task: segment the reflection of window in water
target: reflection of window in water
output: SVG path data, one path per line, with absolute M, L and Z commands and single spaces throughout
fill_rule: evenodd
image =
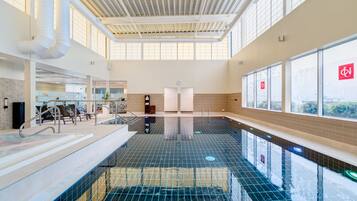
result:
M 356 188 L 357 184 L 356 182 L 349 179 L 345 177 L 341 176 L 341 174 L 332 171 L 326 168 L 323 168 L 323 189 L 324 195 L 323 200 L 326 201 L 332 201 L 339 200 L 348 201 L 352 201 L 356 200 L 357 194 Z
M 271 179 L 272 183 L 278 186 L 278 187 L 282 187 L 282 148 L 279 146 L 272 143 L 271 144 Z
M 294 201 L 316 201 L 317 199 L 317 165 L 314 163 L 306 159 L 294 154 L 291 154 L 291 183 L 292 181 L 291 188 L 291 196 Z
M 268 145 L 267 141 L 259 137 L 257 137 L 257 159 L 256 157 L 257 164 L 257 168 L 263 175 L 267 176 L 268 153 L 267 154 Z
M 248 147 L 247 145 L 248 150 L 247 153 L 247 158 L 250 163 L 254 165 L 255 163 L 254 157 L 255 153 L 254 144 L 254 138 L 255 138 L 253 134 L 249 133 L 248 132 L 247 139 L 248 139 L 247 143 Z
M 110 188 L 116 188 L 143 185 L 147 187 L 193 187 L 195 183 L 196 187 L 213 187 L 218 188 L 223 190 L 223 192 L 228 192 L 228 168 L 224 167 L 220 168 L 172 168 L 146 167 L 141 170 L 141 168 L 126 168 L 117 167 L 113 168 L 110 168 Z M 196 178 L 194 173 L 194 172 L 196 172 Z M 141 175 L 141 171 L 143 172 Z M 141 177 L 143 178 L 141 181 Z

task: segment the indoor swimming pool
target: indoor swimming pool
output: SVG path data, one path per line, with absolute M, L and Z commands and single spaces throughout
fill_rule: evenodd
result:
M 94 168 L 56 199 L 60 201 L 81 200 L 125 200 L 132 201 L 141 200 L 146 201 L 173 200 L 192 200 L 196 201 L 205 200 L 259 201 L 274 200 L 313 201 L 357 201 L 357 167 L 304 147 L 223 117 L 148 117 L 139 119 L 129 125 L 129 131 L 138 131 L 128 142 L 119 148 L 106 159 Z

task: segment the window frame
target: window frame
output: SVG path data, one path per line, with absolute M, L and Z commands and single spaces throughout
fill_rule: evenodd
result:
M 264 110 L 274 112 L 283 112 L 283 104 L 284 100 L 283 93 L 283 89 L 284 85 L 283 78 L 284 67 L 283 62 L 279 62 L 272 64 L 248 73 L 242 76 L 242 108 L 255 109 L 260 110 Z M 282 108 L 279 110 L 275 110 L 271 109 L 271 69 L 278 66 L 281 66 L 281 80 L 282 84 L 280 89 L 282 94 L 281 99 L 282 104 Z M 266 70 L 267 72 L 267 80 L 266 78 L 267 84 L 266 82 L 267 90 L 267 108 L 258 108 L 257 105 L 257 73 Z M 254 93 L 253 91 L 254 97 L 254 106 L 252 107 L 248 107 L 248 76 L 250 75 L 254 75 L 254 82 L 253 80 L 254 86 Z
M 288 65 L 289 69 L 289 75 L 286 76 L 289 82 L 289 92 L 288 97 L 289 95 L 289 100 L 288 113 L 303 115 L 311 116 L 315 117 L 318 116 L 322 116 L 320 115 L 319 115 L 320 109 L 321 103 L 320 105 L 321 100 L 320 95 L 321 91 L 320 84 L 321 76 L 320 78 L 321 71 L 319 59 L 320 57 L 319 51 L 318 49 L 314 49 L 314 50 L 309 51 L 290 58 L 290 59 L 286 62 L 290 64 Z M 317 113 L 315 114 L 310 113 L 296 112 L 292 111 L 292 101 L 293 103 L 292 96 L 292 67 L 291 62 L 295 60 L 302 59 L 300 58 L 306 57 L 311 55 L 313 54 L 317 54 L 316 68 L 317 72 L 316 82 L 317 92 L 316 102 L 317 106 Z M 285 83 L 284 83 L 285 85 L 287 84 Z
M 279 62 L 266 67 L 255 70 L 242 75 L 242 101 L 241 108 L 247 109 L 266 110 L 270 112 L 282 112 L 291 114 L 295 115 L 316 117 L 325 119 L 329 119 L 341 121 L 353 122 L 357 122 L 357 119 L 345 117 L 328 116 L 323 113 L 323 96 L 324 86 L 323 73 L 325 66 L 323 62 L 324 56 L 323 54 L 325 50 L 339 46 L 349 42 L 357 40 L 357 34 L 354 35 L 323 46 L 321 48 L 308 51 L 293 57 L 283 62 Z M 317 54 L 316 68 L 317 68 L 316 82 L 317 90 L 317 114 L 304 113 L 292 112 L 291 109 L 292 105 L 291 94 L 292 90 L 291 89 L 292 85 L 291 84 L 292 79 L 291 66 L 291 61 L 307 56 L 312 54 Z M 254 107 L 248 107 L 248 76 L 253 74 L 255 77 L 256 73 L 264 69 L 268 69 L 268 91 L 268 98 L 269 104 L 268 109 L 256 108 L 256 97 L 254 97 Z M 281 88 L 282 102 L 282 106 L 281 110 L 272 110 L 271 107 L 271 69 L 279 65 L 281 65 L 281 74 L 282 84 Z M 253 83 L 256 85 L 256 76 Z M 254 90 L 256 90 L 256 86 L 254 86 Z M 356 77 L 353 79 L 357 79 Z

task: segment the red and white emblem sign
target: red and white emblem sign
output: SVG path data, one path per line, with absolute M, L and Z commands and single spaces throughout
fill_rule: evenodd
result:
M 260 84 L 260 89 L 265 89 L 265 81 L 261 81 Z
M 354 63 L 349 63 L 351 64 L 347 64 L 339 66 L 339 80 L 355 79 L 354 78 Z

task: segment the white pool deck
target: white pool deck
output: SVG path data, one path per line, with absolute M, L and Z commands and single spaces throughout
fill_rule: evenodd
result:
M 134 135 L 136 133 L 128 132 L 127 125 L 99 125 L 95 126 L 93 121 L 88 121 L 80 122 L 75 126 L 72 124 L 62 125 L 62 130 L 61 134 L 55 134 L 45 133 L 48 135 L 72 135 L 87 136 L 87 138 L 41 158 L 15 170 L 7 173 L 0 176 L 0 200 L 51 200 L 55 198 L 63 192 L 94 167 Z M 168 117 L 189 117 L 218 116 L 227 117 L 239 122 L 287 140 L 293 142 L 351 164 L 357 166 L 357 146 L 347 144 L 287 128 L 226 112 L 212 113 L 161 113 L 149 116 Z M 9 130 L 5 131 L 0 131 L 0 135 L 8 133 L 16 133 L 18 130 Z M 112 117 L 112 116 L 101 117 L 100 122 Z M 25 133 L 30 133 L 33 129 L 28 129 Z M 137 113 L 138 116 L 146 116 L 141 113 Z
M 7 161 L 0 170 L 0 200 L 50 200 L 54 199 L 68 188 L 128 140 L 128 139 L 136 133 L 128 132 L 127 125 L 99 125 L 95 126 L 93 121 L 87 121 L 79 122 L 76 126 L 72 124 L 62 125 L 60 134 L 49 132 L 49 131 L 39 135 L 44 135 L 61 136 L 56 140 L 48 141 L 44 141 L 28 149 L 18 150 L 14 153 L 8 150 L 9 155 L 3 155 L 0 160 Z M 17 130 L 1 130 L 0 135 L 8 135 L 9 133 L 17 135 Z M 24 133 L 28 134 L 39 128 L 25 129 Z M 103 117 L 98 121 L 102 121 L 109 117 Z

